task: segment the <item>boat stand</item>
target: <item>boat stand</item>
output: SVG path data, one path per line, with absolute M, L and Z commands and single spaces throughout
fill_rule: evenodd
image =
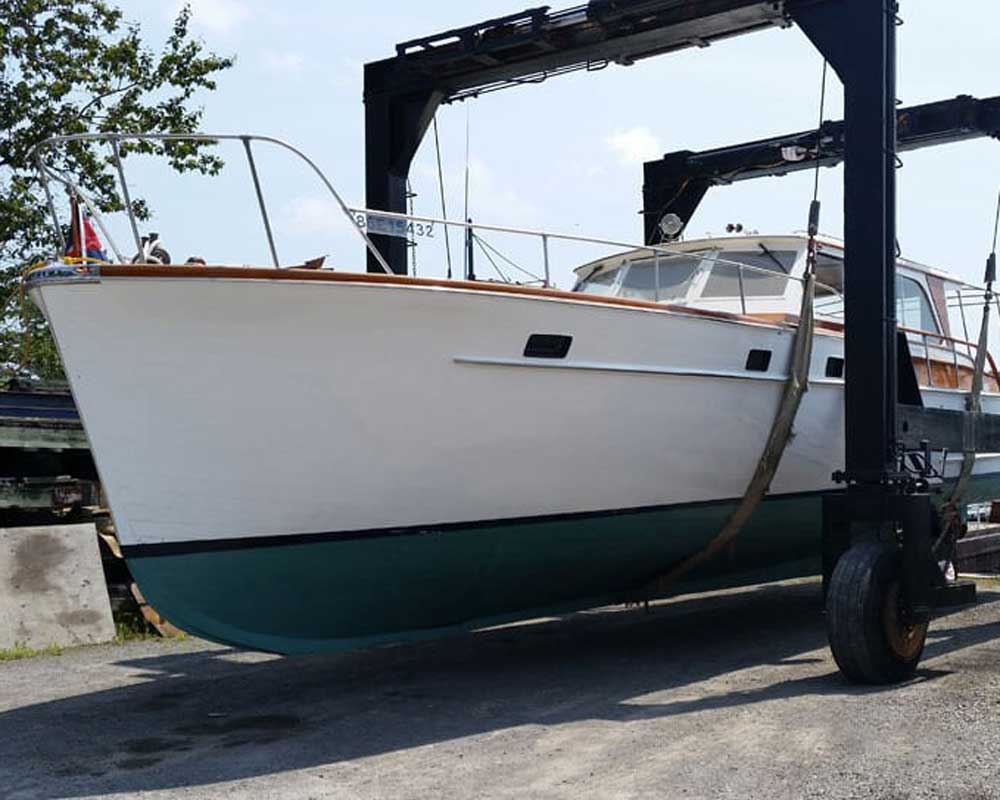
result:
M 971 600 L 975 586 L 947 583 L 937 563 L 933 545 L 941 536 L 941 522 L 927 490 L 931 451 L 1000 451 L 1000 421 L 975 412 L 946 412 L 899 404 L 898 386 L 906 376 L 906 361 L 899 358 L 895 315 L 897 127 L 895 50 L 898 6 L 894 0 L 708 0 L 679 4 L 672 0 L 591 0 L 589 4 L 554 13 L 543 7 L 397 45 L 396 57 L 365 65 L 367 207 L 405 213 L 406 180 L 412 160 L 438 105 L 576 70 L 592 70 L 662 54 L 769 27 L 799 26 L 833 68 L 845 87 L 845 119 L 837 134 L 834 157 L 845 161 L 845 469 L 836 476 L 843 489 L 827 497 L 823 505 L 823 553 L 830 642 L 838 664 L 849 679 L 869 683 L 895 682 L 911 676 L 919 663 L 931 613 L 938 604 Z M 924 138 L 904 130 L 904 146 L 924 146 L 968 136 L 998 133 L 998 102 L 985 100 L 973 119 L 920 117 L 927 131 L 937 125 L 945 132 Z M 406 272 L 405 242 L 375 235 L 373 241 L 395 272 Z M 647 170 L 645 234 L 657 230 L 665 205 Z M 687 196 L 682 219 L 686 222 L 709 184 L 703 177 Z M 904 455 L 915 450 L 927 456 L 916 471 Z

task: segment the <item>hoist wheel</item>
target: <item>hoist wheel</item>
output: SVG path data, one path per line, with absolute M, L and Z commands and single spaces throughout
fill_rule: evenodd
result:
M 902 557 L 898 549 L 876 542 L 864 542 L 855 545 L 840 558 L 829 581 L 826 608 L 829 641 L 836 662 L 843 674 L 852 682 L 867 684 L 889 684 L 906 680 L 914 674 L 923 651 L 928 625 L 927 621 L 915 622 L 905 618 L 902 594 Z

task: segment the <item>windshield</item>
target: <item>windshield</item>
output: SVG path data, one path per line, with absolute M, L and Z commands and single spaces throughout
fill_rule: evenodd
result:
M 612 294 L 615 284 L 619 275 L 620 269 L 616 268 L 606 269 L 602 270 L 599 268 L 590 273 L 590 275 L 581 280 L 572 291 L 587 294 L 604 295 L 608 295 Z
M 702 296 L 706 298 L 752 296 L 778 296 L 784 294 L 788 281 L 784 276 L 789 273 L 797 257 L 797 252 L 788 250 L 773 251 L 762 248 L 756 251 L 721 251 L 705 286 Z M 741 269 L 741 265 L 745 265 L 752 269 Z
M 631 262 L 622 283 L 621 296 L 656 301 L 667 301 L 679 299 L 686 296 L 691 280 L 702 263 L 703 257 L 699 256 L 664 256 L 659 259 L 653 258 L 644 259 Z
M 702 254 L 692 255 L 668 255 L 643 258 L 628 262 L 620 267 L 593 272 L 578 283 L 573 291 L 587 294 L 614 295 L 622 297 L 655 301 L 669 301 L 684 298 L 704 258 Z

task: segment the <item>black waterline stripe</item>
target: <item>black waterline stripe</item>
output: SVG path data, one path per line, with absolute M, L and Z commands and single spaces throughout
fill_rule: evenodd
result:
M 488 528 L 507 527 L 525 524 L 539 524 L 642 514 L 666 511 L 675 511 L 738 503 L 740 498 L 596 511 L 578 512 L 449 523 L 330 532 L 303 533 L 222 539 L 125 545 L 121 548 L 125 557 L 134 558 L 179 555 L 301 545 L 335 541 L 350 541 L 360 539 L 402 537 L 450 533 Z M 835 489 L 782 494 L 768 497 L 766 501 L 806 499 L 840 491 Z

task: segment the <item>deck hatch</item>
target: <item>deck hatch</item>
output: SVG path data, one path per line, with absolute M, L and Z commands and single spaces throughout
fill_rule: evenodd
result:
M 523 353 L 524 357 L 531 358 L 561 359 L 566 357 L 572 343 L 572 336 L 552 334 L 531 334 L 528 339 Z

